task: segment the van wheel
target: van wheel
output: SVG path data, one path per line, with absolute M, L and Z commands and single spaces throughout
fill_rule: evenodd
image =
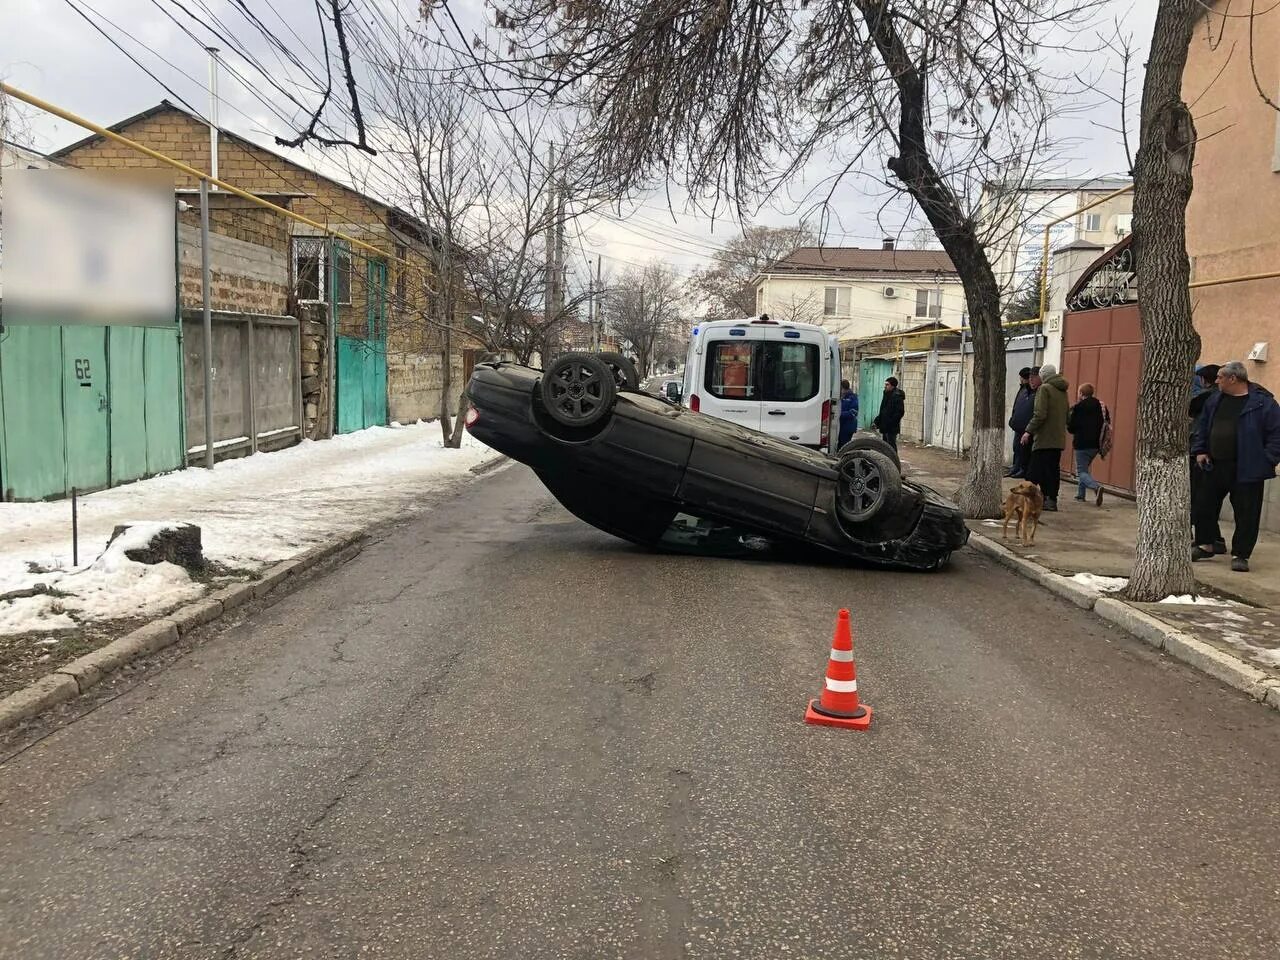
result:
M 544 372 L 539 384 L 541 399 L 548 414 L 562 426 L 579 428 L 592 426 L 609 415 L 617 394 L 617 387 L 613 371 L 598 355 L 587 353 L 569 353 L 556 358 Z
M 842 454 L 839 459 L 836 506 L 841 518 L 852 523 L 865 523 L 898 502 L 901 491 L 901 482 L 899 470 L 889 457 L 874 449 L 852 449 Z
M 639 389 L 639 378 L 637 369 L 631 361 L 620 353 L 614 352 L 603 352 L 597 355 L 613 372 L 618 392 L 625 390 L 635 391 Z
M 892 446 L 878 437 L 868 435 L 864 436 L 856 436 L 837 450 L 837 457 L 853 450 L 872 450 L 889 457 L 901 474 L 901 461 L 897 450 Z

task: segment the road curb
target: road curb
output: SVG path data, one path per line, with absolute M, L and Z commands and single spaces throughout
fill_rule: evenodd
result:
M 474 475 L 479 476 L 486 474 L 496 469 L 511 460 L 507 455 L 500 454 L 492 459 L 476 465 L 470 468 L 470 472 Z
M 295 558 L 268 567 L 257 581 L 234 584 L 220 589 L 148 623 L 92 652 L 76 659 L 0 700 L 0 733 L 38 715 L 49 708 L 78 696 L 99 683 L 108 675 L 131 661 L 154 653 L 176 643 L 179 638 L 197 627 L 214 621 L 249 601 L 290 585 L 299 574 L 335 557 L 341 562 L 347 562 L 364 548 L 365 533 L 356 532 L 309 550 Z
M 1071 579 L 1054 573 L 972 530 L 969 543 L 975 550 L 1079 606 L 1175 659 L 1229 685 L 1271 708 L 1280 710 L 1280 680 L 1216 647 L 1187 634 L 1173 626 L 1121 600 L 1095 592 Z

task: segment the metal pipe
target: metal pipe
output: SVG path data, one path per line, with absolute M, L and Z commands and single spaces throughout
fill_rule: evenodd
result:
M 1272 271 L 1264 273 L 1236 276 L 1218 279 L 1196 281 L 1189 284 L 1189 288 L 1194 289 L 1205 287 L 1268 279 L 1280 278 L 1280 271 Z
M 204 453 L 205 467 L 213 470 L 215 460 L 214 451 L 213 412 L 213 366 L 212 343 L 210 242 L 209 219 L 209 185 L 207 179 L 201 178 L 200 185 L 201 270 L 202 274 L 203 353 L 205 449 Z
M 186 164 L 32 95 L 0 80 L 0 91 L 19 100 L 152 158 L 189 176 L 194 180 L 209 179 L 209 175 Z M 302 223 L 320 231 L 325 235 L 336 237 L 378 256 L 425 273 L 422 268 L 358 239 L 336 231 L 319 222 L 268 201 L 220 179 L 210 180 L 212 186 L 228 192 L 297 222 Z
M 73 568 L 78 567 L 78 492 L 77 488 L 73 486 L 71 491 L 72 525 L 73 547 Z

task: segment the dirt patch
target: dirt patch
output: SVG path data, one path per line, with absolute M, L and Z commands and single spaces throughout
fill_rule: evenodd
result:
M 87 623 L 72 629 L 52 631 L 36 631 L 17 634 L 0 635 L 0 696 L 6 696 L 75 659 L 103 646 L 149 621 L 145 618 L 127 619 Z

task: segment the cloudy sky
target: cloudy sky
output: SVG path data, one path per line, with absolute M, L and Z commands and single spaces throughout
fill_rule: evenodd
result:
M 208 111 L 206 42 L 224 45 L 210 35 L 210 27 L 236 37 L 267 71 L 277 76 L 299 76 L 300 68 L 289 56 L 314 72 L 319 70 L 319 29 L 313 0 L 245 0 L 244 5 L 278 36 L 290 53 L 272 49 L 243 17 L 240 4 L 228 0 L 3 0 L 0 4 L 0 78 L 99 123 L 110 124 L 152 106 L 163 98 L 186 100 L 202 114 Z M 714 221 L 685 209 L 678 190 L 675 217 L 668 209 L 666 191 L 656 189 L 611 218 L 591 217 L 569 243 L 578 261 L 601 252 L 615 271 L 654 258 L 669 260 L 685 273 L 702 262 L 741 228 L 731 217 Z M 233 54 L 220 83 L 220 125 L 270 146 L 276 134 L 294 134 L 305 111 L 270 88 L 253 66 Z M 1054 160 L 1056 175 L 1082 176 L 1121 173 L 1128 167 L 1116 135 L 1096 125 L 1116 125 L 1118 112 L 1098 97 L 1084 109 L 1064 110 L 1051 134 L 1067 145 Z M 902 218 L 879 214 L 884 198 L 869 182 L 848 181 L 837 192 L 826 243 L 875 247 L 886 226 L 892 229 Z M 1054 53 L 1054 69 L 1064 74 L 1078 71 L 1117 96 L 1120 76 L 1096 48 L 1096 37 L 1076 40 L 1077 51 Z M 1155 0 L 1116 2 L 1100 16 L 1101 25 L 1120 20 L 1124 31 L 1133 35 L 1140 65 L 1154 16 Z M 418 0 L 359 0 L 355 5 L 377 29 L 403 28 L 417 14 Z M 84 135 L 76 126 L 31 110 L 25 127 L 39 150 L 51 151 Z M 754 223 L 793 224 L 806 206 L 807 185 L 802 184 L 752 215 Z M 451 5 L 467 30 L 481 26 L 485 16 L 481 0 L 454 0 Z M 313 147 L 299 158 L 312 166 L 332 171 L 332 160 Z M 94 22 L 126 51 L 118 49 L 85 19 Z M 811 181 L 829 171 L 809 170 Z

